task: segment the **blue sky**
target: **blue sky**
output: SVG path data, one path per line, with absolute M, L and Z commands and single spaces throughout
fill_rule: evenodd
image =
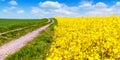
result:
M 43 18 L 48 17 L 63 16 L 68 16 L 72 17 L 77 16 L 95 16 L 110 15 L 115 14 L 120 15 L 120 0 L 0 0 L 0 18 Z

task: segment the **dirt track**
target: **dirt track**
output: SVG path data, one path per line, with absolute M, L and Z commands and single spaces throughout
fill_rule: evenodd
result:
M 42 27 L 38 28 L 38 29 L 23 36 L 17 39 L 11 41 L 7 43 L 0 47 L 0 60 L 4 60 L 6 56 L 7 56 L 14 53 L 24 46 L 29 42 L 33 40 L 40 32 L 48 27 L 52 24 L 54 23 L 53 19 L 52 22 Z M 50 21 L 50 19 L 47 20 Z

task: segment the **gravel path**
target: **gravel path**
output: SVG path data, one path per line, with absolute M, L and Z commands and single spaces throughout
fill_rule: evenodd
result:
M 11 41 L 7 43 L 0 47 L 0 60 L 4 60 L 6 56 L 7 56 L 14 53 L 24 46 L 29 42 L 32 40 L 34 39 L 32 38 L 34 38 L 43 30 L 48 27 L 52 24 L 54 23 L 53 19 L 51 23 L 44 26 L 40 28 L 38 28 L 38 29 L 23 36 L 17 39 Z M 50 21 L 49 18 L 48 21 Z

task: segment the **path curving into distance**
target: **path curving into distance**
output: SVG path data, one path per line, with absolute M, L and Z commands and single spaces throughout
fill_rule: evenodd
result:
M 36 36 L 38 36 L 39 33 L 48 27 L 55 22 L 54 21 L 53 19 L 52 22 L 35 30 L 34 31 L 27 34 L 17 39 L 11 41 L 1 46 L 0 47 L 0 60 L 4 60 L 6 56 L 7 57 L 9 55 L 14 53 L 24 46 L 29 42 L 33 40 Z M 50 19 L 48 19 L 48 22 L 50 22 Z
M 19 31 L 30 27 L 28 26 L 26 27 L 24 27 L 12 30 L 0 33 L 0 35 L 6 34 L 12 32 Z M 49 23 L 51 20 L 49 18 L 47 23 Z M 36 25 L 32 25 L 30 26 L 34 26 Z

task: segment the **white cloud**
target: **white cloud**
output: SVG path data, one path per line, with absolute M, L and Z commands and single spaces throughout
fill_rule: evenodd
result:
M 48 1 L 44 1 L 46 2 L 41 2 L 39 3 L 39 7 L 32 7 L 32 11 L 31 9 L 32 14 L 39 15 L 37 14 L 41 14 L 43 17 L 43 15 L 46 16 L 47 15 L 54 16 L 58 15 L 56 16 L 64 16 L 62 15 L 67 16 L 73 15 L 77 14 L 72 12 L 75 11 L 76 11 L 77 7 L 69 7 L 66 5 L 58 2 Z
M 102 2 L 98 2 L 95 6 L 95 7 L 102 8 L 106 8 L 108 6 L 106 4 Z
M 14 0 L 12 0 L 8 3 L 11 5 L 18 5 L 18 3 Z
M 65 4 L 57 2 L 55 2 L 51 0 L 43 2 L 41 2 L 39 4 L 39 6 L 35 7 L 36 6 L 32 7 L 31 8 L 31 15 L 41 17 L 46 17 L 61 16 L 71 16 L 69 17 L 73 16 L 71 17 L 78 16 L 89 16 L 87 15 L 92 16 L 97 16 L 108 15 L 115 14 L 120 15 L 120 2 L 116 2 L 114 5 L 110 6 L 102 2 L 97 2 L 99 3 L 94 4 L 91 2 L 86 2 L 86 1 L 81 3 L 77 6 L 69 6 Z M 24 14 L 25 12 L 25 11 L 15 6 L 19 4 L 14 0 L 10 0 L 15 2 L 8 2 L 12 5 L 10 7 L 6 7 L 3 9 L 1 10 L 5 13 L 11 13 L 15 14 L 13 13 L 20 14 Z
M 92 3 L 90 2 L 81 2 L 79 6 L 80 7 L 91 7 L 92 5 Z
M 22 14 L 26 11 L 22 10 L 18 10 L 17 12 L 18 14 Z
M 118 2 L 117 1 L 116 6 L 120 6 L 120 2 Z
M 81 12 L 78 13 L 80 14 L 82 12 L 82 14 L 80 15 L 84 16 L 88 15 L 91 16 L 97 16 L 110 15 L 115 14 L 120 15 L 120 12 L 117 10 L 120 10 L 120 7 L 117 6 L 120 6 L 119 4 L 120 4 L 119 2 L 116 2 L 116 4 L 112 6 L 107 7 L 109 6 L 108 5 L 102 2 L 99 2 L 95 4 L 87 3 L 82 4 L 80 8 L 79 6 L 79 12 L 80 10 Z M 86 6 L 87 6 L 87 7 L 86 8 Z M 89 7 L 88 8 L 88 6 L 89 6 Z
M 31 10 L 32 14 L 34 14 L 41 12 L 39 11 L 41 10 L 37 7 L 32 7 L 32 12 Z
M 89 3 L 86 3 L 81 6 L 85 7 L 89 7 L 93 6 Z
M 6 13 L 12 13 L 12 11 L 13 11 L 17 8 L 13 6 L 10 7 L 7 7 L 3 8 L 3 12 Z
M 9 11 L 7 9 L 3 9 L 3 12 L 6 13 Z
M 31 13 L 34 14 L 40 14 L 38 13 L 43 14 L 49 14 L 49 12 L 48 11 L 44 11 L 44 10 L 37 7 L 32 7 L 32 9 Z
M 47 17 L 46 15 L 48 14 L 49 16 L 49 12 L 47 11 L 45 11 L 38 7 L 32 7 L 31 13 L 36 16 L 41 17 L 42 17 L 46 16 Z
M 40 2 L 39 5 L 44 8 L 59 8 L 63 5 L 57 2 L 50 1 L 46 1 L 44 2 Z
M 57 13 L 65 15 L 74 14 L 70 11 L 61 9 L 57 9 L 53 11 L 56 13 Z
M 15 6 L 12 6 L 8 9 L 11 10 L 12 10 L 16 8 Z
M 40 14 L 45 17 L 47 16 L 45 15 L 54 16 L 84 16 L 88 15 L 86 16 L 91 15 L 89 16 L 93 15 L 91 16 L 97 16 L 108 15 L 115 14 L 120 15 L 120 11 L 119 13 L 120 7 L 120 2 L 115 2 L 117 3 L 112 6 L 109 6 L 106 4 L 102 2 L 99 2 L 95 4 L 92 4 L 92 2 L 86 2 L 86 1 L 79 4 L 81 5 L 75 6 L 68 6 L 62 3 L 51 1 L 44 1 L 46 2 L 41 2 L 39 3 L 39 7 L 36 7 L 32 8 L 32 14 L 38 14 L 36 15 Z
M 93 16 L 97 16 L 110 15 L 114 13 L 110 10 L 108 9 L 104 9 L 102 10 L 93 10 L 86 13 L 85 15 Z

